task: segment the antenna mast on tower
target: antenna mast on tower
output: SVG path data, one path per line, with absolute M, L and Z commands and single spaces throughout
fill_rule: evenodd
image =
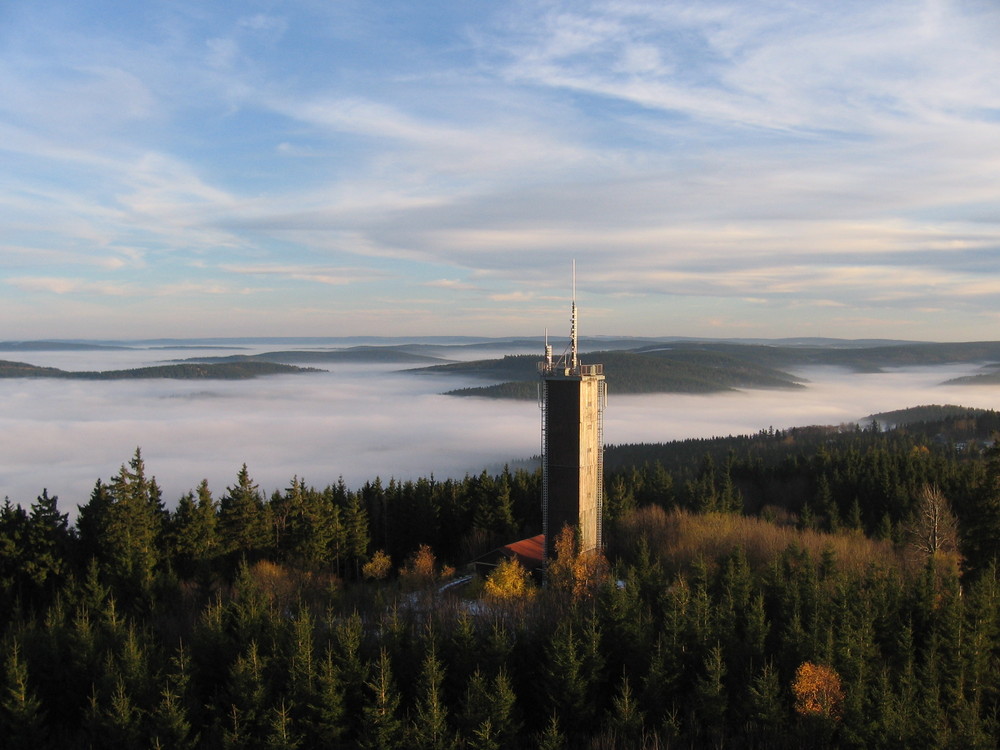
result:
M 541 435 L 542 449 L 542 520 L 546 562 L 556 559 L 555 540 L 565 526 L 577 530 L 581 551 L 599 550 L 603 545 L 603 413 L 606 397 L 606 388 L 602 364 L 581 364 L 579 356 L 578 319 L 576 300 L 576 267 L 574 259 L 572 269 L 572 303 L 569 347 L 558 360 L 553 361 L 546 331 L 545 358 L 539 365 L 541 376 L 539 399 L 542 415 Z
M 571 359 L 570 366 L 575 371 L 578 365 L 578 345 L 577 322 L 576 291 L 576 275 L 575 258 L 572 263 L 572 296 L 571 319 L 571 329 L 570 333 L 571 341 Z

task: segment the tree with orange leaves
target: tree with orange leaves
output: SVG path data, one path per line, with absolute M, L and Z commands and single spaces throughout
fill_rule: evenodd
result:
M 832 668 L 806 661 L 798 667 L 792 686 L 792 690 L 795 697 L 794 709 L 801 716 L 828 718 L 838 720 L 841 716 L 844 695 L 839 675 Z
M 575 529 L 567 524 L 556 538 L 555 543 L 556 558 L 548 564 L 546 575 L 547 585 L 552 589 L 570 593 L 574 599 L 588 598 L 594 595 L 599 587 L 608 579 L 609 569 L 606 558 L 601 550 L 579 551 L 578 537 Z

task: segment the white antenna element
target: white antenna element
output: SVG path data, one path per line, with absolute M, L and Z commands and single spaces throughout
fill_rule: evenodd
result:
M 577 322 L 576 291 L 576 267 L 574 258 L 572 265 L 572 297 L 571 320 L 571 368 L 575 371 L 578 366 L 578 345 Z

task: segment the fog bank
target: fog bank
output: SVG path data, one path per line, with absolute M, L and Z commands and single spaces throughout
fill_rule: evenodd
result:
M 0 494 L 27 505 L 45 488 L 60 497 L 60 507 L 75 516 L 75 506 L 86 501 L 97 479 L 109 480 L 140 446 L 149 472 L 157 477 L 169 506 L 205 477 L 217 498 L 222 495 L 244 462 L 264 493 L 286 487 L 294 475 L 319 488 L 343 478 L 353 488 L 370 479 L 464 476 L 538 454 L 540 412 L 535 402 L 446 397 L 441 391 L 481 383 L 438 375 L 397 372 L 397 366 L 351 365 L 311 374 L 274 376 L 247 381 L 91 381 L 15 379 L 0 381 Z M 872 413 L 932 403 L 994 408 L 1000 399 L 1000 387 L 937 386 L 943 380 L 975 371 L 973 367 L 910 368 L 863 376 L 825 367 L 798 372 L 811 381 L 802 391 L 750 391 L 711 395 L 610 396 L 605 422 L 605 443 L 663 442 L 682 438 L 754 433 L 762 429 L 853 422 Z M 164 354 L 100 353 L 100 363 L 82 361 L 93 354 L 32 355 L 27 361 L 71 369 L 134 367 L 161 362 Z

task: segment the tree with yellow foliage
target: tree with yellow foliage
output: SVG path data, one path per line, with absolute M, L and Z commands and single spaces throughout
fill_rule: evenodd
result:
M 390 557 L 382 550 L 377 550 L 369 561 L 362 566 L 362 573 L 366 579 L 382 580 L 387 577 L 392 568 L 392 562 Z
M 505 600 L 517 599 L 533 594 L 534 590 L 528 573 L 516 558 L 504 558 L 489 575 L 484 584 L 483 593 L 488 599 Z

